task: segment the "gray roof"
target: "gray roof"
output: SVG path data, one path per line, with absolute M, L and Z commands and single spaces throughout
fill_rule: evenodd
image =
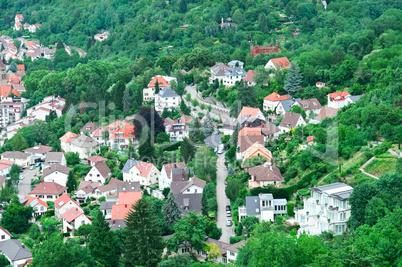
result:
M 157 96 L 165 98 L 170 97 L 178 97 L 179 95 L 168 86 L 167 86 L 163 88 L 162 88 L 158 94 L 156 94 Z
M 136 192 L 141 191 L 140 184 L 139 182 L 119 182 L 121 183 L 116 183 L 116 188 L 118 193 L 121 192 Z
M 256 215 L 260 215 L 260 206 L 259 197 L 257 196 L 246 196 L 246 207 L 247 215 L 249 216 Z
M 272 194 L 271 193 L 268 193 L 264 194 L 260 194 L 259 197 L 260 200 L 272 200 L 274 199 Z
M 73 140 L 72 144 L 78 147 L 93 147 L 98 145 L 99 143 L 92 138 L 88 136 L 84 135 L 80 135 L 79 137 Z
M 128 159 L 122 170 L 122 173 L 129 173 L 130 169 L 135 165 L 141 162 L 138 161 L 133 159 Z
M 5 158 L 20 159 L 24 159 L 28 158 L 31 154 L 23 152 L 17 151 L 12 151 L 14 152 L 8 151 L 5 152 L 1 154 L 1 155 L 3 159 Z
M 179 168 L 175 169 L 172 169 L 171 172 L 171 177 L 172 181 L 187 181 L 189 177 L 193 176 L 194 174 L 191 168 Z
M 52 173 L 57 171 L 58 172 L 63 173 L 67 175 L 69 174 L 70 168 L 62 165 L 58 163 L 56 163 L 52 165 L 43 170 L 43 178 L 51 174 Z
M 201 202 L 202 194 L 182 194 L 178 195 L 175 195 L 176 201 L 178 204 L 180 208 L 183 213 L 188 213 L 188 212 L 197 210 L 198 215 L 200 212 L 201 214 Z M 185 209 L 185 206 L 188 206 L 188 209 Z
M 232 68 L 232 69 L 225 72 L 225 75 L 232 76 L 241 75 L 245 75 L 247 74 L 244 69 L 243 69 L 240 67 L 234 67 L 236 68 Z
M 236 63 L 238 63 L 238 66 L 242 68 L 243 68 L 244 64 L 244 63 L 238 60 L 232 60 L 234 61 L 230 61 L 228 64 L 228 66 L 233 68 L 236 67 Z
M 224 135 L 220 133 L 216 134 L 213 134 L 205 139 L 205 144 L 210 147 L 213 148 L 217 147 L 219 144 L 223 144 L 222 143 L 221 139 Z
M 108 222 L 111 229 L 112 230 L 117 230 L 123 228 L 127 227 L 126 226 L 125 220 L 105 220 Z
M 320 194 L 326 193 L 331 197 L 341 200 L 343 200 L 348 199 L 352 192 L 353 192 L 353 188 L 350 186 L 344 183 L 338 183 L 340 182 L 321 186 L 308 189 L 315 192 L 316 192 Z
M 8 239 L 10 240 L 2 241 L 0 243 L 0 250 L 2 254 L 3 254 L 12 261 L 14 261 L 33 258 L 32 257 L 32 255 L 31 250 L 18 240 L 16 239 Z
M 61 164 L 64 155 L 63 152 L 47 152 L 46 155 L 46 159 L 44 165 L 49 165 L 50 161 L 52 163 L 57 163 Z
M 283 108 L 286 112 L 290 111 L 291 107 L 296 101 L 301 100 L 301 98 L 296 98 L 298 99 L 292 99 L 280 101 L 280 102 L 283 107 Z
M 100 210 L 106 210 L 110 209 L 110 211 L 115 203 L 116 205 L 116 202 L 107 202 L 105 201 L 101 203 L 99 209 Z
M 356 95 L 354 96 L 350 96 L 349 98 L 352 102 L 356 102 L 357 101 L 361 98 L 361 95 Z

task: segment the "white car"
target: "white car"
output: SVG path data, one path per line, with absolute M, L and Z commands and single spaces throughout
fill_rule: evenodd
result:
M 227 213 L 227 217 L 231 217 L 231 212 L 232 211 L 228 210 L 225 212 Z
M 32 166 L 31 165 L 29 169 L 32 170 L 36 167 L 33 165 Z
M 226 226 L 231 226 L 232 224 L 232 220 L 228 219 L 226 219 Z
M 20 175 L 20 178 L 21 180 L 24 179 L 24 175 Z

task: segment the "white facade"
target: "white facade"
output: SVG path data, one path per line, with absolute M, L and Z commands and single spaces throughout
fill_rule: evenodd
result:
M 11 237 L 9 233 L 3 230 L 2 226 L 0 229 L 0 241 L 5 241 L 11 239 Z
M 159 112 L 162 112 L 165 108 L 169 110 L 171 110 L 174 108 L 179 108 L 181 101 L 181 97 L 174 92 L 170 87 L 165 87 L 161 89 L 159 93 L 155 95 L 155 110 Z
M 106 180 L 106 179 L 94 165 L 85 177 L 85 181 L 96 182 L 101 182 L 99 183 L 104 184 Z
M 282 123 L 277 127 L 280 129 L 281 133 L 285 133 L 290 131 L 293 128 L 295 128 L 299 126 L 303 126 L 307 125 L 305 121 L 301 115 L 300 115 L 295 126 L 293 127 L 289 125 L 290 126 L 285 125 L 281 125 Z
M 166 131 L 169 135 L 170 139 L 170 142 L 174 142 L 183 141 L 184 138 L 189 138 L 189 128 L 186 124 L 182 123 L 181 124 L 177 124 L 169 125 L 166 127 Z
M 54 182 L 63 186 L 66 186 L 67 181 L 68 177 L 68 174 L 63 173 L 59 171 L 54 171 L 48 175 L 44 177 L 43 176 L 43 181 L 46 182 Z
M 342 234 L 347 228 L 347 222 L 351 215 L 351 207 L 348 201 L 349 196 L 353 191 L 352 187 L 343 183 L 335 183 L 332 184 L 311 188 L 311 197 L 304 200 L 304 208 L 300 210 L 295 210 L 295 218 L 300 227 L 297 234 L 300 234 L 304 232 L 313 235 L 318 235 L 325 231 L 332 231 L 335 235 Z
M 139 182 L 141 186 L 142 185 L 146 186 L 150 186 L 154 185 L 158 183 L 160 173 L 158 169 L 152 164 L 151 163 L 139 162 L 139 163 L 131 167 L 128 172 L 123 172 L 123 181 L 128 182 Z
M 225 76 L 223 79 L 223 85 L 230 87 L 235 85 L 237 81 L 241 81 L 242 79 L 246 77 L 247 73 L 241 68 L 239 67 L 235 67 L 237 68 L 233 68 L 230 70 L 225 72 Z
M 65 233 L 70 232 L 74 230 L 76 230 L 82 225 L 87 224 L 91 224 L 91 220 L 84 214 L 79 215 L 77 218 L 70 222 L 66 221 L 68 220 L 63 219 L 63 232 Z
M 254 216 L 259 218 L 260 222 L 265 221 L 275 221 L 275 216 L 279 215 L 283 215 L 287 214 L 287 199 L 274 199 L 272 194 L 259 194 L 259 196 L 246 196 L 246 206 L 239 207 L 238 210 L 239 217 L 239 221 L 249 216 Z
M 165 166 L 164 165 L 160 173 L 159 180 L 159 189 L 162 190 L 167 187 L 171 188 L 170 187 L 170 185 L 172 181 L 173 180 L 169 179 L 168 175 L 167 175 Z

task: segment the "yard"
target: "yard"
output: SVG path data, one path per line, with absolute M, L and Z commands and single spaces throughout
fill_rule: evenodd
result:
M 380 176 L 385 173 L 395 171 L 397 159 L 395 158 L 376 158 L 365 167 L 365 171 L 371 174 L 379 177 Z

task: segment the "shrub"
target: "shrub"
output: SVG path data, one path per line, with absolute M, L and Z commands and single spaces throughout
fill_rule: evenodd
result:
M 230 244 L 234 244 L 243 240 L 243 236 L 231 236 L 230 239 Z
M 50 209 L 46 211 L 45 214 L 46 217 L 51 217 L 55 215 L 55 211 L 52 209 Z

